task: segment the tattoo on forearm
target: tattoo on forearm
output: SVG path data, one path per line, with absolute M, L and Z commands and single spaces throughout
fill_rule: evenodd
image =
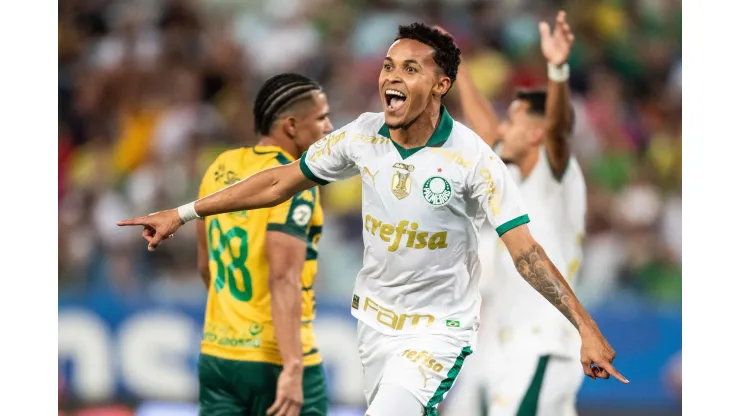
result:
M 549 301 L 553 305 L 577 328 L 580 326 L 574 316 L 574 312 L 569 305 L 571 296 L 569 291 L 552 271 L 549 264 L 550 262 L 546 255 L 540 246 L 536 245 L 531 247 L 516 257 L 515 264 L 518 271 L 529 284 Z

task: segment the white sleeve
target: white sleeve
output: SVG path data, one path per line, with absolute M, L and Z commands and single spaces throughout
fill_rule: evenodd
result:
M 525 209 L 524 204 L 518 189 L 505 165 L 497 155 L 489 148 L 483 146 L 475 166 L 475 170 L 470 177 L 471 196 L 485 213 L 488 220 L 493 226 L 499 236 L 520 225 L 527 224 L 530 220 Z
M 321 185 L 325 185 L 328 183 L 349 178 L 359 173 L 356 167 L 351 151 L 350 144 L 353 128 L 356 122 L 356 120 L 331 133 L 314 143 L 302 156 L 300 160 L 300 168 L 304 175 L 309 179 Z

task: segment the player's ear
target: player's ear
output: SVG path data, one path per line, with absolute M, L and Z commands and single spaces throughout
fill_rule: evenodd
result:
M 440 75 L 437 80 L 432 90 L 434 96 L 440 98 L 449 90 L 451 86 L 451 82 L 450 78 L 444 75 Z
M 284 133 L 292 140 L 296 137 L 297 130 L 296 125 L 297 120 L 292 116 L 286 116 L 281 122 L 281 127 Z
M 546 130 L 544 125 L 536 125 L 532 130 L 533 135 L 532 133 L 531 139 L 534 143 L 535 144 L 543 144 L 546 138 Z

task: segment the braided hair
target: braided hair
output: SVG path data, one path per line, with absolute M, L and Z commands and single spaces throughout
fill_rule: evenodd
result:
M 264 135 L 268 135 L 274 122 L 283 113 L 297 103 L 311 97 L 311 92 L 316 91 L 321 91 L 321 86 L 311 79 L 301 75 L 293 73 L 284 73 L 275 76 L 267 80 L 260 89 L 255 100 L 253 111 L 256 134 Z

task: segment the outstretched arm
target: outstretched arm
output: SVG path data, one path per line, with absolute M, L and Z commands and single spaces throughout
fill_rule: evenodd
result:
M 219 191 L 195 201 L 195 211 L 200 217 L 204 217 L 223 213 L 272 207 L 286 201 L 295 194 L 316 185 L 315 183 L 305 177 L 301 170 L 298 161 L 287 165 L 268 169 L 257 173 Z
M 501 236 L 521 276 L 536 290 L 563 314 L 578 330 L 581 335 L 582 343 L 581 360 L 584 372 L 592 377 L 608 378 L 612 375 L 623 383 L 629 383 L 611 364 L 615 357 L 616 353 L 601 333 L 597 325 L 578 300 L 570 287 L 558 270 L 550 260 L 542 247 L 531 235 L 526 225 L 521 225 L 508 231 Z M 591 364 L 595 364 L 598 368 L 592 369 Z
M 144 225 L 143 237 L 148 241 L 149 250 L 153 251 L 163 240 L 170 237 L 185 222 L 196 218 L 243 210 L 250 210 L 275 206 L 289 199 L 292 195 L 316 185 L 302 173 L 299 162 L 295 162 L 288 165 L 267 169 L 220 190 L 196 201 L 179 208 L 160 212 L 146 216 L 118 222 L 118 226 Z
M 515 264 L 517 270 L 528 283 L 560 311 L 580 332 L 582 328 L 587 328 L 594 324 L 589 315 L 582 306 L 565 280 L 550 260 L 538 242 L 534 239 L 526 224 L 512 229 L 501 236 Z
M 543 55 L 548 60 L 548 83 L 546 107 L 546 135 L 545 146 L 548 159 L 553 174 L 558 180 L 562 178 L 567 166 L 571 153 L 569 139 L 572 123 L 572 112 L 570 102 L 570 95 L 567 81 L 569 73 L 567 61 L 574 38 L 566 19 L 566 12 L 560 11 L 557 17 L 555 28 L 552 33 L 549 25 L 544 22 L 540 23 L 541 46 Z

